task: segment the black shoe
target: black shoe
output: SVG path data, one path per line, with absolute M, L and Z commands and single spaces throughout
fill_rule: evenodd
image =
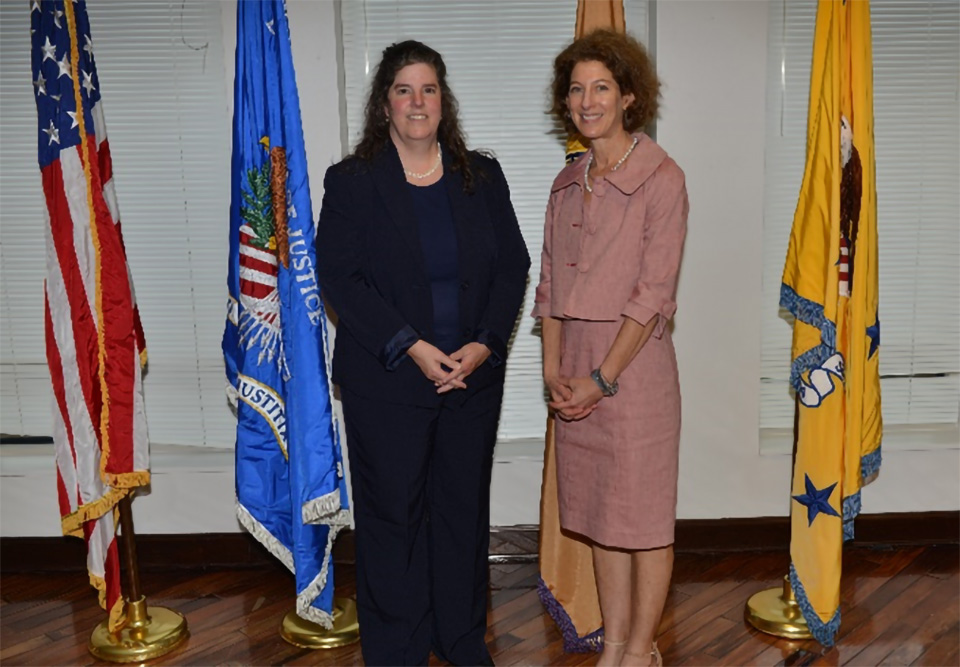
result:
M 485 656 L 474 662 L 468 662 L 460 663 L 447 660 L 438 655 L 442 659 L 454 665 L 462 667 L 495 667 L 495 664 L 489 652 L 486 652 Z
M 484 667 L 494 667 L 495 665 L 491 655 L 487 653 L 484 659 L 477 664 Z

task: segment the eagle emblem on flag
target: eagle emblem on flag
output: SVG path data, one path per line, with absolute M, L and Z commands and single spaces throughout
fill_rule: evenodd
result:
M 281 332 L 280 296 L 278 289 L 278 263 L 289 268 L 288 217 L 296 217 L 296 210 L 288 201 L 286 157 L 282 147 L 269 148 L 269 137 L 263 137 L 260 142 L 269 152 L 271 158 L 258 167 L 251 167 L 246 174 L 247 184 L 242 193 L 240 239 L 239 250 L 241 315 L 238 323 L 241 343 L 248 349 L 259 345 L 258 363 L 274 361 L 286 373 Z M 284 194 L 279 206 L 274 201 L 277 191 Z

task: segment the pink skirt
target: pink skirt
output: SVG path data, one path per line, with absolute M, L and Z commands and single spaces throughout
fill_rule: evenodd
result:
M 602 399 L 594 413 L 580 421 L 570 423 L 556 418 L 556 449 L 559 510 L 561 527 L 605 546 L 632 550 L 662 547 L 673 543 L 676 512 L 680 423 L 680 397 L 676 357 L 668 328 L 659 340 L 652 336 L 618 380 L 620 388 L 616 396 Z M 601 322 L 564 319 L 562 329 L 561 375 L 567 377 L 586 376 L 601 364 L 620 328 L 621 322 Z

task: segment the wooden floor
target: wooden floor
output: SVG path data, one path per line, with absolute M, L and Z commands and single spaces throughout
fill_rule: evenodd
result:
M 822 653 L 816 643 L 778 640 L 752 630 L 743 621 L 744 602 L 753 592 L 778 585 L 788 566 L 787 553 L 679 554 L 659 640 L 666 665 L 958 665 L 960 661 L 960 583 L 958 546 L 887 549 L 848 548 L 844 557 L 842 624 L 837 647 Z M 280 619 L 292 606 L 292 577 L 279 569 L 177 573 L 143 573 L 142 580 L 149 603 L 173 608 L 186 615 L 192 635 L 180 649 L 152 664 L 175 665 L 362 665 L 358 645 L 330 651 L 306 651 L 286 644 L 277 634 Z M 101 665 L 88 654 L 85 645 L 94 626 L 104 618 L 82 574 L 12 574 L 0 578 L 0 662 L 5 665 Z M 543 611 L 536 595 L 537 567 L 535 563 L 492 564 L 488 644 L 498 665 L 593 665 L 596 655 L 563 654 L 559 633 Z M 336 573 L 339 595 L 353 595 L 354 572 L 349 564 L 340 565 Z

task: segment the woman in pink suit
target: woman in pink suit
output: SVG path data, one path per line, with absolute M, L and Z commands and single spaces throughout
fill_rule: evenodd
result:
M 674 161 L 640 129 L 656 116 L 660 86 L 652 62 L 637 40 L 608 31 L 597 31 L 572 43 L 555 60 L 552 86 L 553 112 L 566 128 L 588 140 L 591 150 L 561 171 L 553 183 L 547 211 L 540 278 L 533 315 L 542 320 L 544 378 L 556 416 L 556 455 L 561 528 L 584 536 L 591 542 L 605 638 L 600 665 L 662 663 L 654 641 L 672 573 L 680 424 L 680 396 L 676 360 L 668 322 L 676 311 L 675 292 L 688 211 L 684 174 Z

